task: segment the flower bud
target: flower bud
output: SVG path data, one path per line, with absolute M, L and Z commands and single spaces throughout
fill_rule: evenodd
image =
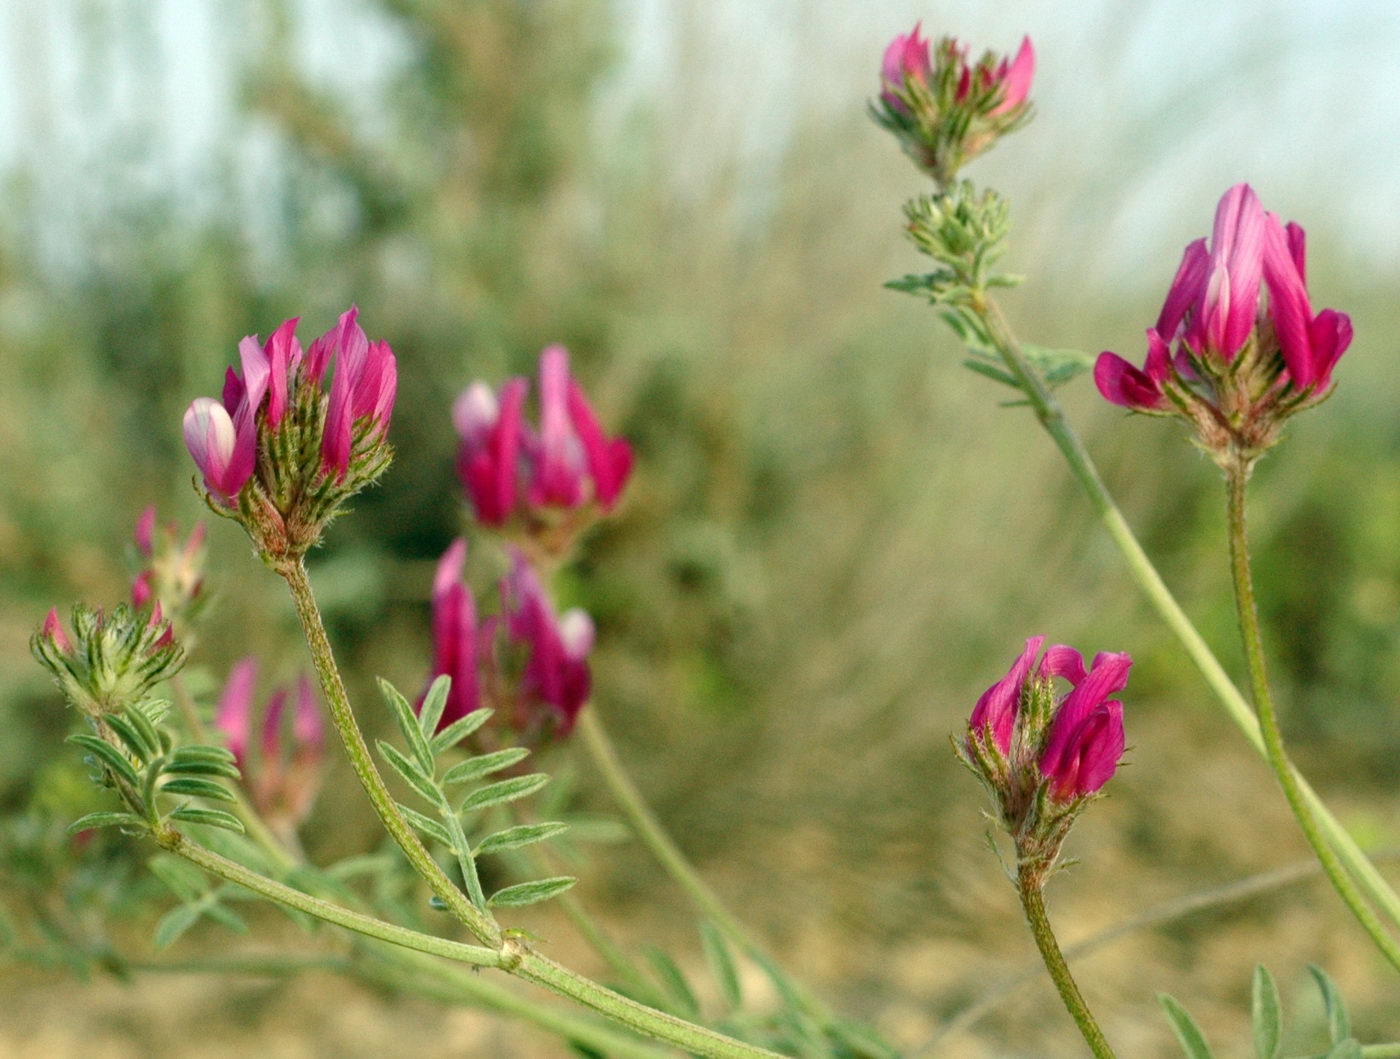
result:
M 1221 464 L 1238 458 L 1250 463 L 1276 442 L 1285 419 L 1323 400 L 1330 393 L 1332 368 L 1353 339 L 1350 318 L 1329 308 L 1313 316 L 1305 281 L 1305 232 L 1296 224 L 1283 225 L 1275 215 L 1264 210 L 1250 185 L 1240 184 L 1228 190 L 1219 202 L 1210 243 L 1201 238 L 1187 246 L 1155 326 L 1148 330 L 1148 356 L 1141 370 L 1111 351 L 1101 354 L 1095 368 L 1095 382 L 1105 399 L 1134 411 L 1175 416 L 1191 422 L 1203 447 Z
M 386 342 L 370 342 L 357 322 L 358 310 L 353 306 L 304 355 L 295 334 L 297 318 L 286 320 L 263 345 L 252 335 L 240 343 L 241 374 L 229 368 L 221 401 L 196 398 L 185 415 L 185 442 L 202 474 L 210 507 L 241 522 L 270 562 L 299 557 L 313 546 L 345 500 L 378 478 L 393 457 L 386 439 L 396 394 L 396 359 Z M 322 383 L 334 363 L 329 395 Z
M 540 411 L 538 432 L 525 422 L 523 411 L 529 382 L 517 377 L 503 385 L 498 396 L 480 382 L 465 390 L 454 405 L 453 418 L 461 440 L 458 470 L 478 521 L 487 526 L 513 529 L 548 555 L 563 554 L 583 527 L 615 506 L 631 473 L 633 454 L 627 441 L 606 436 L 578 383 L 569 372 L 567 350 L 557 345 L 546 348 L 540 359 Z
M 184 663 L 185 651 L 174 639 L 170 623 L 163 618 L 158 603 L 147 617 L 123 603 L 109 613 L 80 604 L 72 611 L 72 638 L 64 629 L 54 608 L 30 641 L 37 660 L 49 670 L 71 704 L 91 716 L 118 712 L 148 696 L 156 684 L 177 672 Z
M 910 34 L 896 36 L 883 55 L 879 100 L 871 106 L 873 118 L 897 137 L 904 149 L 920 168 L 944 187 L 952 183 L 960 167 L 987 149 L 999 138 L 1024 124 L 1030 117 L 1028 98 L 1035 67 L 1034 49 L 1027 36 L 1013 59 L 987 52 L 974 64 L 968 64 L 967 49 L 951 37 L 942 38 L 931 51 L 928 42 L 920 37 L 919 24 Z
M 137 552 L 142 564 L 132 583 L 132 604 L 140 610 L 154 602 L 159 605 L 188 648 L 192 624 L 206 601 L 203 591 L 205 525 L 199 522 L 183 542 L 179 541 L 176 525 L 157 526 L 156 508 L 152 505 L 145 509 L 139 519 L 134 534 Z
M 466 556 L 466 541 L 458 537 L 447 550 L 439 562 L 434 580 L 432 599 L 432 623 L 434 647 L 434 662 L 429 681 L 443 674 L 451 676 L 451 685 L 438 728 L 444 727 L 478 708 L 480 701 L 478 669 L 480 644 L 474 601 L 471 592 L 461 579 Z

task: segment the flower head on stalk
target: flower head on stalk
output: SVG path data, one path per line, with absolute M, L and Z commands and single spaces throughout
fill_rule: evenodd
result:
M 31 647 L 38 661 L 48 669 L 72 705 L 92 717 L 119 712 L 150 695 L 156 685 L 180 670 L 185 658 L 185 650 L 174 638 L 171 623 L 165 619 L 158 601 L 147 615 L 123 602 L 109 612 L 80 603 L 71 614 L 72 637 L 68 635 L 55 609 L 50 610 L 41 627 L 31 639 Z
M 270 562 L 299 557 L 312 547 L 345 500 L 381 476 L 393 456 L 386 439 L 396 393 L 396 359 L 386 342 L 369 340 L 357 322 L 358 310 L 353 306 L 304 353 L 295 333 L 298 320 L 286 320 L 263 344 L 253 335 L 240 342 L 241 373 L 228 368 L 221 400 L 198 397 L 184 414 L 185 443 L 202 475 L 206 498 L 212 509 L 241 522 Z
M 961 166 L 988 149 L 1000 137 L 1022 126 L 1030 116 L 1029 93 L 1035 66 L 1034 48 L 1026 36 L 1013 58 L 986 52 L 974 63 L 969 63 L 967 48 L 952 37 L 943 37 L 933 47 L 922 37 L 917 23 L 911 33 L 896 36 L 883 53 L 880 93 L 870 111 L 877 122 L 894 134 L 907 154 L 942 187 L 951 184 Z
M 189 646 L 191 627 L 207 601 L 203 588 L 205 553 L 205 524 L 198 522 L 182 543 L 175 523 L 158 525 L 156 507 L 152 505 L 144 510 L 136 525 L 134 537 L 140 568 L 132 583 L 132 604 L 142 610 L 154 601 L 159 603 L 183 643 Z
M 257 677 L 257 660 L 249 656 L 234 664 L 220 698 L 213 724 L 223 735 L 241 773 L 250 779 L 250 792 L 259 814 L 282 833 L 290 835 L 309 813 L 320 787 L 324 742 L 324 721 L 312 685 L 303 673 L 293 687 L 276 687 L 267 699 L 263 714 L 258 768 L 249 769 L 249 753 L 254 731 L 254 689 Z M 289 700 L 294 702 L 288 740 L 285 716 Z
M 1241 183 L 1228 190 L 1218 204 L 1211 240 L 1197 239 L 1187 247 L 1155 326 L 1147 331 L 1149 353 L 1141 370 L 1111 351 L 1101 354 L 1095 368 L 1095 382 L 1106 400 L 1135 411 L 1180 417 L 1192 423 L 1202 446 L 1218 460 L 1254 460 L 1276 442 L 1285 419 L 1323 400 L 1331 392 L 1333 367 L 1352 341 L 1350 317 L 1329 308 L 1313 314 L 1306 285 L 1305 235 L 1301 227 L 1264 210 L 1252 188 Z
M 457 469 L 478 521 L 486 526 L 514 531 L 534 548 L 552 557 L 565 553 L 580 530 L 616 505 L 631 473 L 634 454 L 625 439 L 607 437 L 569 366 L 567 350 L 556 344 L 544 350 L 540 359 L 540 410 L 537 430 L 526 421 L 523 409 L 530 387 L 526 378 L 511 378 L 496 392 L 480 381 L 465 389 L 454 404 L 453 417 L 461 442 Z
M 1062 844 L 1077 815 L 1114 774 L 1125 749 L 1121 702 L 1111 697 L 1124 689 L 1132 662 L 1127 654 L 1099 652 L 1087 670 L 1080 652 L 1063 645 L 1050 646 L 1036 664 L 1045 637 L 1031 637 L 1005 677 L 987 689 L 975 705 L 964 740 L 954 745 L 959 757 L 983 781 L 997 805 L 999 821 L 1014 840 L 1021 865 L 1030 867 L 1042 881 L 1053 867 Z M 1056 695 L 1055 680 L 1066 680 L 1072 689 L 1061 698 Z
M 466 552 L 466 541 L 457 539 L 438 563 L 433 589 L 434 662 L 428 683 L 444 673 L 453 679 L 439 729 L 481 707 L 494 710 L 493 726 L 509 733 L 517 741 L 540 743 L 568 734 L 590 693 L 590 673 L 587 659 L 594 642 L 593 623 L 586 613 L 576 608 L 557 615 L 536 574 L 521 552 L 512 549 L 512 567 L 500 583 L 501 608 L 498 613 L 479 619 L 470 590 L 461 578 Z

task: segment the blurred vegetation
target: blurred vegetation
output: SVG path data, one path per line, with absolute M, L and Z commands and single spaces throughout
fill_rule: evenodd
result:
M 968 374 L 930 311 L 880 287 L 916 260 L 900 238 L 900 205 L 919 180 L 861 112 L 882 41 L 905 24 L 901 13 L 820 54 L 864 65 L 781 110 L 787 124 L 756 161 L 699 86 L 736 29 L 697 7 L 665 6 L 678 46 L 660 98 L 618 108 L 627 11 L 599 0 L 366 0 L 335 13 L 269 0 L 221 7 L 215 23 L 236 101 L 198 180 L 197 203 L 159 175 L 166 142 L 148 123 L 93 122 L 86 154 L 98 157 L 57 221 L 42 152 L 19 159 L 0 199 L 0 808 L 15 850 L 34 806 L 72 817 L 86 807 L 64 715 L 25 643 L 49 605 L 123 598 L 129 531 L 147 502 L 185 524 L 202 516 L 177 423 L 191 397 L 214 392 L 239 338 L 300 314 L 314 336 L 353 299 L 371 336 L 389 339 L 400 359 L 395 469 L 333 532 L 313 567 L 354 692 L 378 673 L 408 688 L 426 672 L 430 566 L 463 523 L 448 406 L 467 381 L 530 372 L 540 346 L 562 340 L 606 418 L 637 444 L 640 470 L 621 515 L 589 539 L 568 591 L 598 618 L 597 700 L 659 810 L 720 890 L 839 1006 L 911 1044 L 1031 958 L 1010 894 L 982 842 L 979 793 L 954 764 L 945 739 L 1028 634 L 1134 654 L 1128 770 L 1075 838 L 1083 864 L 1052 889 L 1052 911 L 1070 940 L 1171 897 L 1306 856 L 1268 778 L 1143 606 L 1047 442 L 992 384 Z M 1311 234 L 1317 300 L 1352 312 L 1359 336 L 1331 400 L 1257 474 L 1255 529 L 1263 603 L 1298 759 L 1369 843 L 1396 843 L 1400 441 L 1388 337 L 1400 333 L 1399 270 L 1348 261 L 1320 187 L 1327 171 L 1289 201 Z M 1091 120 L 1138 140 L 1147 110 L 1085 114 L 1062 104 L 971 174 L 1006 187 L 1025 226 L 1011 264 L 1032 278 L 1009 302 L 1022 332 L 1044 343 L 1136 352 L 1184 241 L 1202 232 L 1224 179 L 1175 189 L 1168 237 L 1131 241 L 1131 280 L 1103 265 L 1107 184 L 1148 183 L 1158 150 L 1093 140 L 1054 168 L 1067 130 Z M 1400 1034 L 1393 987 L 1325 890 L 1313 884 L 1140 934 L 1085 962 L 1081 979 L 1125 1055 L 1170 1055 L 1154 991 L 1170 990 L 1220 1039 L 1243 1039 L 1250 965 L 1263 959 L 1302 996 L 1305 961 L 1327 964 L 1371 1037 Z M 286 1055 L 316 1055 L 315 1033 L 349 1056 L 412 1040 L 422 1054 L 559 1054 L 537 1039 L 365 993 L 340 1019 L 297 1003 L 325 985 L 85 985 L 90 1007 L 68 1036 L 46 1022 L 54 994 L 75 995 L 61 974 L 23 968 L 0 979 L 23 1000 L 0 1015 L 0 1046 L 28 1054 L 146 1054 L 201 1018 L 256 1016 Z M 1238 657 L 1226 584 L 1217 475 L 1169 426 L 1121 418 L 1080 381 L 1065 397 L 1151 553 L 1228 664 Z M 209 689 L 248 651 L 288 674 L 303 663 L 290 608 L 233 526 L 213 525 L 210 580 L 218 606 L 195 661 Z M 676 896 L 640 851 L 623 846 L 591 867 L 580 890 L 631 942 L 659 941 L 689 963 L 701 958 Z M 70 64 L 143 84 L 170 13 L 132 3 L 71 3 Z M 1075 1055 L 1075 1038 L 1048 988 L 1035 986 L 936 1054 Z M 358 852 L 374 833 L 347 769 L 339 771 L 306 835 L 313 857 Z M 344 17 L 379 58 L 312 62 L 317 42 Z M 1232 88 L 1192 83 L 1191 106 L 1220 109 Z M 0 872 L 3 890 L 45 858 L 24 854 Z M 993 24 L 1003 45 L 1022 32 L 1009 14 Z M 1043 48 L 1042 78 L 1068 72 Z M 583 798 L 606 809 L 581 766 Z M 16 53 L 32 23 L 13 21 Z

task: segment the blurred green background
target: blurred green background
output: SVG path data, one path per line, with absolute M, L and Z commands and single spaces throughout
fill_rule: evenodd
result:
M 241 337 L 300 314 L 306 340 L 352 301 L 400 359 L 395 468 L 331 533 L 313 568 L 342 658 L 364 702 L 374 673 L 415 688 L 428 662 L 426 598 L 434 560 L 463 523 L 448 406 L 467 381 L 529 371 L 542 345 L 563 340 L 604 417 L 638 446 L 639 468 L 620 515 L 588 539 L 569 591 L 598 618 L 595 701 L 679 841 L 750 923 L 835 1003 L 910 1049 L 1034 955 L 985 840 L 981 792 L 950 755 L 946 739 L 1031 633 L 1137 658 L 1128 701 L 1131 762 L 1071 840 L 1081 865 L 1052 885 L 1051 910 L 1067 942 L 1172 898 L 1307 857 L 1271 780 L 1143 603 L 1049 443 L 996 386 L 959 368 L 959 351 L 928 308 L 880 284 L 923 263 L 900 236 L 900 203 L 925 187 L 864 111 L 885 42 L 914 23 L 1005 51 L 1029 31 L 1038 48 L 1037 121 L 971 169 L 1014 203 L 1011 268 L 1030 277 L 1006 302 L 1021 333 L 1039 343 L 1138 356 L 1185 242 L 1207 232 L 1217 196 L 1239 179 L 1309 231 L 1313 302 L 1351 312 L 1358 332 L 1332 401 L 1299 421 L 1257 474 L 1254 533 L 1276 681 L 1302 768 L 1368 845 L 1400 844 L 1395 634 L 1400 595 L 1399 258 L 1400 16 L 1389 4 L 1007 3 L 601 0 L 65 0 L 0 8 L 0 816 L 72 808 L 82 768 L 61 741 L 71 721 L 26 645 L 48 606 L 124 597 L 131 525 L 148 502 L 185 526 L 203 515 L 178 429 L 185 404 L 216 389 Z M 236 1055 L 562 1055 L 562 1046 L 528 1030 L 311 975 L 290 983 L 140 975 L 131 983 L 0 963 L 0 1054 L 26 1056 Z M 1154 993 L 1179 996 L 1227 1050 L 1244 1045 L 1251 964 L 1270 964 L 1304 1033 L 1319 1019 L 1302 970 L 1312 960 L 1334 972 L 1366 1040 L 1400 1036 L 1394 982 L 1329 891 L 1315 880 L 1129 936 L 1080 964 L 1081 982 L 1124 1056 L 1174 1055 Z M 1169 423 L 1125 419 L 1078 379 L 1063 396 L 1148 549 L 1228 666 L 1240 669 L 1225 575 L 1218 476 Z M 231 523 L 212 525 L 210 585 L 219 601 L 195 662 L 216 680 L 249 651 L 286 676 L 303 663 L 290 606 Z M 688 967 L 701 961 L 678 894 L 637 847 L 597 856 L 579 892 L 629 943 L 659 942 Z M 1047 982 L 1037 981 L 927 1055 L 1075 1056 L 1079 1045 Z M 375 831 L 340 762 L 305 837 L 318 860 L 363 850 Z M 201 927 L 176 954 L 298 943 L 271 915 L 248 940 Z M 589 967 L 567 926 L 543 911 L 524 917 L 559 953 Z M 607 802 L 580 761 L 581 798 L 601 811 Z M 127 946 L 149 953 L 146 921 L 129 924 Z

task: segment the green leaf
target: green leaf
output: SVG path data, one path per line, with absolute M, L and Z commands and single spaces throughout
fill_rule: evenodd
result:
M 164 705 L 155 700 L 146 704 L 153 712 L 149 714 L 138 706 L 129 707 L 121 717 L 126 720 L 137 730 L 141 741 L 149 747 L 146 758 L 154 758 L 168 749 L 169 737 L 163 738 L 155 727 L 156 721 L 165 714 Z M 118 719 L 109 714 L 108 721 Z
M 569 889 L 577 882 L 576 878 L 569 876 L 559 876 L 508 886 L 498 891 L 489 898 L 488 905 L 494 907 L 520 907 L 548 900 Z
M 119 826 L 143 829 L 147 827 L 146 821 L 140 817 L 128 812 L 99 811 L 86 814 L 69 825 L 66 830 L 68 834 L 72 835 L 85 830 L 109 826 Z
M 570 825 L 560 822 L 543 822 L 514 826 L 487 836 L 477 844 L 475 852 L 479 855 L 494 853 L 517 848 L 547 839 L 568 829 Z
M 547 774 L 535 773 L 490 784 L 469 794 L 460 807 L 460 812 L 469 812 L 512 801 L 529 795 L 543 787 L 550 780 Z
M 1320 966 L 1309 964 L 1308 969 L 1313 976 L 1323 997 L 1329 1030 L 1330 1041 L 1334 1046 L 1343 1043 L 1351 1036 L 1350 1019 L 1346 1006 L 1335 983 Z
M 471 758 L 452 767 L 443 777 L 442 781 L 444 786 L 475 780 L 514 765 L 529 755 L 530 749 L 522 747 L 514 747 Z
M 348 857 L 327 867 L 324 872 L 335 880 L 348 880 L 364 876 L 381 874 L 392 870 L 396 864 L 392 859 L 381 854 L 362 854 Z M 407 808 L 400 805 L 401 810 Z
M 173 854 L 159 853 L 149 858 L 147 862 L 148 869 L 155 875 L 179 898 L 184 902 L 191 902 L 196 900 L 208 891 L 209 883 L 203 872 Z
M 157 924 L 154 937 L 156 947 L 162 949 L 168 947 L 191 927 L 201 915 L 201 908 L 194 904 L 183 904 L 171 910 Z
M 1254 1047 L 1257 1059 L 1276 1059 L 1280 1046 L 1282 1031 L 1281 1005 L 1275 980 L 1264 965 L 1259 964 L 1255 967 L 1252 988 L 1252 1015 Z
M 742 992 L 736 966 L 727 943 L 718 929 L 711 922 L 702 922 L 700 926 L 703 949 L 713 977 L 719 985 L 724 999 L 730 1010 L 738 1010 L 742 1005 Z
M 439 754 L 471 735 L 484 725 L 493 716 L 494 711 L 488 708 L 479 708 L 454 722 L 432 737 L 430 745 L 435 754 Z
M 661 950 L 653 946 L 645 948 L 645 955 L 665 988 L 679 1007 L 679 1013 L 691 1019 L 699 1014 L 699 1005 L 694 993 L 679 967 Z
M 1005 371 L 979 360 L 968 359 L 963 361 L 963 366 L 976 373 L 1015 389 L 1020 389 L 1020 384 L 1014 377 Z
M 148 742 L 143 731 L 127 716 L 119 714 L 107 714 L 104 718 L 105 722 L 116 733 L 131 752 L 138 760 L 146 761 L 157 756 L 160 752 L 159 740 L 152 729 L 152 739 Z
M 451 687 L 451 677 L 445 673 L 434 679 L 430 686 L 418 715 L 418 724 L 425 737 L 430 738 L 440 722 Z
M 1337 1043 L 1326 1055 L 1325 1059 L 1363 1059 L 1365 1053 L 1360 1042 L 1353 1038 L 1347 1038 Z
M 169 818 L 174 820 L 224 829 L 242 835 L 245 831 L 243 823 L 235 816 L 222 810 L 192 807 L 179 807 L 169 814 Z
M 185 795 L 229 802 L 236 801 L 235 796 L 223 785 L 214 781 L 190 777 L 180 777 L 164 783 L 160 789 L 160 793 L 172 795 Z
M 633 833 L 625 823 L 612 817 L 596 814 L 578 814 L 569 814 L 570 839 L 575 842 L 609 845 L 614 845 L 626 842 L 632 839 Z
M 201 744 L 195 744 L 177 748 L 172 755 L 172 760 L 206 760 L 232 763 L 236 762 L 236 756 L 231 751 L 224 747 Z
M 440 798 L 440 793 L 431 780 L 427 777 L 394 746 L 382 740 L 377 740 L 376 744 L 381 754 L 400 776 L 422 797 L 433 804 L 437 804 Z
M 451 839 L 445 827 L 440 823 L 400 803 L 396 803 L 398 807 L 410 824 L 417 830 L 447 845 L 452 845 Z
M 68 737 L 67 741 L 75 744 L 86 750 L 120 777 L 131 785 L 139 788 L 141 784 L 140 777 L 131 761 L 121 752 L 95 735 L 88 733 L 78 733 Z
M 205 915 L 236 933 L 245 934 L 249 931 L 246 922 L 231 909 L 224 905 L 217 902 L 212 902 L 203 909 Z
M 1042 374 L 1049 385 L 1056 386 L 1092 369 L 1096 359 L 1093 355 L 1080 350 L 1045 347 L 1022 343 L 1022 349 L 1028 361 Z
M 205 759 L 177 759 L 164 765 L 163 772 L 167 774 L 214 775 L 236 780 L 241 779 L 241 772 L 232 762 L 216 761 Z
M 435 759 L 427 738 L 418 723 L 418 719 L 408 701 L 388 682 L 379 677 L 378 682 L 382 695 L 394 714 L 398 725 L 423 774 L 430 778 L 435 774 Z
M 1213 1055 L 1197 1023 L 1181 1004 L 1174 998 L 1166 994 L 1158 994 L 1159 1003 L 1170 1021 L 1178 1042 L 1189 1059 L 1213 1059 Z

